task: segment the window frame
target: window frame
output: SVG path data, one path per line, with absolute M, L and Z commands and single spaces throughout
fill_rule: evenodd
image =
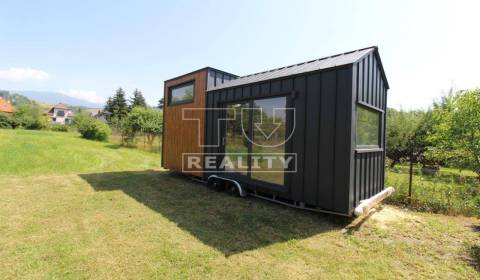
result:
M 196 87 L 195 82 L 195 80 L 190 80 L 173 86 L 170 86 L 168 89 L 168 106 L 173 106 L 187 104 L 196 102 L 195 101 L 195 95 L 196 97 L 195 91 Z M 172 102 L 172 92 L 173 90 L 178 88 L 183 87 L 190 85 L 190 83 L 193 87 L 193 96 L 191 100 L 185 100 L 174 102 Z
M 279 184 L 251 177 L 251 159 L 248 159 L 248 168 L 247 175 L 234 171 L 228 173 L 230 177 L 240 180 L 245 180 L 256 184 L 263 188 L 273 191 L 287 191 L 288 189 L 287 173 L 293 172 L 284 168 L 283 175 L 283 184 Z M 224 108 L 231 104 L 244 103 L 248 103 L 251 109 L 254 102 L 258 100 L 269 99 L 281 97 L 286 97 L 286 108 L 294 108 L 293 101 L 297 95 L 295 91 L 289 92 L 280 92 L 258 97 L 249 97 L 226 101 L 219 101 L 219 104 Z M 223 125 L 221 133 L 222 137 L 221 144 L 221 152 L 225 154 L 225 145 L 226 125 Z M 254 110 L 249 110 L 250 121 L 249 124 L 249 137 L 253 138 L 253 129 L 251 129 L 253 125 L 253 114 Z M 286 138 L 284 149 L 284 154 L 292 153 L 291 142 Z M 291 123 L 293 121 L 287 113 L 285 122 L 286 126 L 286 133 L 289 134 Z M 248 153 L 251 154 L 253 150 L 253 145 L 249 140 L 248 145 Z
M 355 110 L 355 150 L 359 153 L 366 152 L 379 151 L 383 151 L 382 134 L 383 125 L 384 117 L 384 110 L 381 109 L 361 101 L 356 103 Z M 378 127 L 377 144 L 373 145 L 359 145 L 357 135 L 358 137 L 358 108 L 361 108 L 377 114 L 378 116 Z

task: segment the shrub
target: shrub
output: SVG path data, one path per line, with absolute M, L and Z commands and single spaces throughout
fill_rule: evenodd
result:
M 69 126 L 64 124 L 53 124 L 50 126 L 50 130 L 60 132 L 68 132 L 69 130 Z
M 161 134 L 162 130 L 163 121 L 163 117 L 162 113 L 156 110 L 151 109 L 142 107 L 134 107 L 130 113 L 121 122 L 122 141 L 124 145 L 133 146 L 135 143 L 136 136 L 139 134 L 143 134 L 145 142 L 149 145 L 150 149 L 151 148 L 156 137 Z
M 35 104 L 25 104 L 17 107 L 14 113 L 14 118 L 18 125 L 26 129 L 42 129 L 48 126 L 49 121 L 48 117 L 43 115 L 43 111 L 41 107 Z
M 80 115 L 75 116 L 74 121 L 73 119 L 74 124 L 78 129 L 79 133 L 81 134 L 83 138 L 92 140 L 103 141 L 107 141 L 110 135 L 111 135 L 111 131 L 110 127 L 106 124 L 89 116 L 82 114 L 78 114 Z
M 4 113 L 0 113 L 0 128 L 9 129 L 14 128 L 18 125 L 17 124 L 15 120 L 11 115 Z

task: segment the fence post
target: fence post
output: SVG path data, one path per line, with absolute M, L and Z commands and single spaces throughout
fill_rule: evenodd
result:
M 412 191 L 413 173 L 413 149 L 412 147 L 411 151 L 409 159 L 410 159 L 409 179 L 409 188 L 408 192 L 409 202 L 411 202 Z

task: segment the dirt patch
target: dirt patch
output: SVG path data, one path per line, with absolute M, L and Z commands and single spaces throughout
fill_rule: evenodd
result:
M 383 206 L 373 213 L 369 218 L 377 224 L 381 228 L 387 228 L 389 224 L 394 223 L 401 222 L 408 219 L 408 220 L 413 221 L 420 222 L 420 218 L 412 214 L 405 210 L 400 209 L 389 206 Z

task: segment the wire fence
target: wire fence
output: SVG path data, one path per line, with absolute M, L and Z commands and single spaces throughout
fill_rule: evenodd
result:
M 408 149 L 393 151 L 387 151 L 386 170 L 386 185 L 395 187 L 396 193 L 386 201 L 392 204 L 404 206 L 418 210 L 457 215 L 476 216 L 480 216 L 480 184 L 476 173 L 470 170 L 464 170 L 450 167 L 444 163 L 434 162 L 427 159 L 424 155 L 424 151 L 420 148 L 413 147 Z

